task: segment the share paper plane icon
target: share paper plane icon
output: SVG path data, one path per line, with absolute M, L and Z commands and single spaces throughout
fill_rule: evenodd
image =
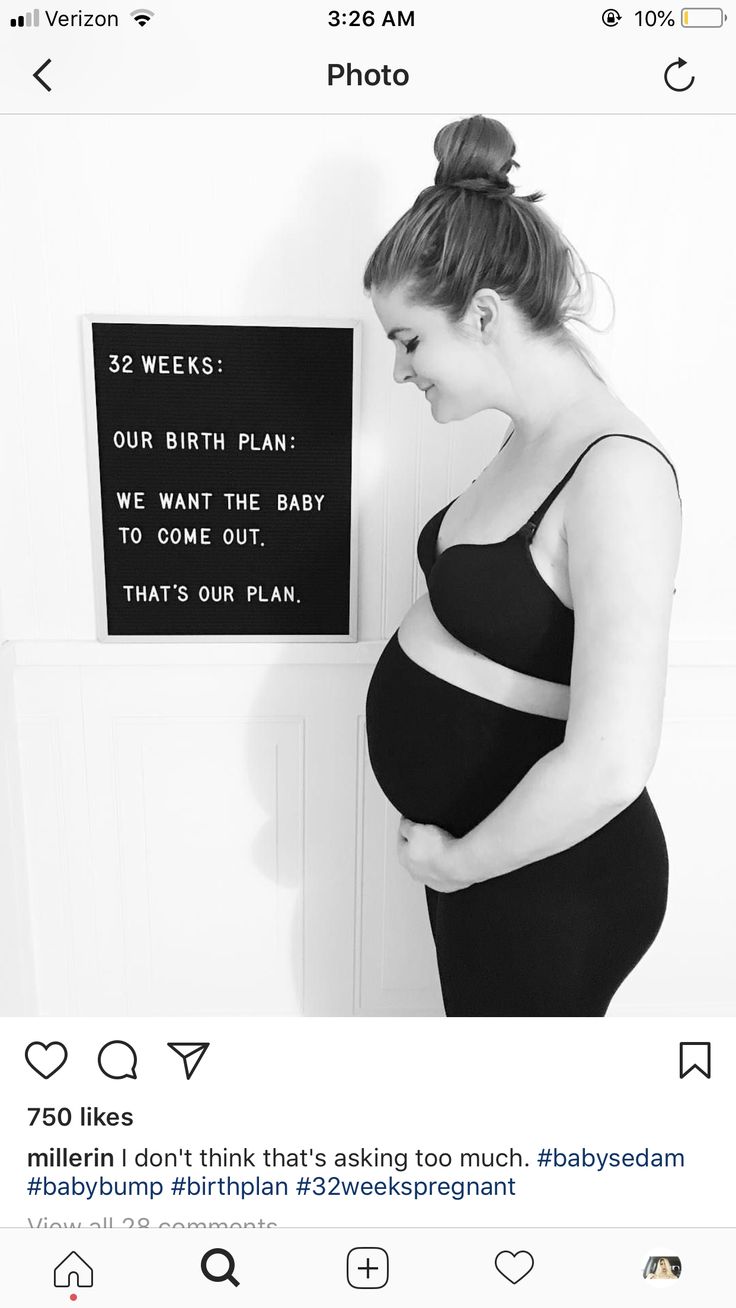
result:
M 201 1061 L 209 1046 L 209 1042 L 192 1043 L 176 1042 L 167 1042 L 168 1047 L 182 1058 L 184 1065 L 186 1080 L 190 1079 Z

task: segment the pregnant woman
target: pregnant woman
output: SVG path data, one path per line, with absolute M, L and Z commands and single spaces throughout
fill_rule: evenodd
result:
M 579 316 L 583 265 L 534 195 L 518 196 L 509 178 L 516 146 L 502 123 L 478 116 L 445 126 L 435 140 L 436 178 L 381 241 L 366 266 L 364 284 L 395 351 L 394 379 L 417 386 L 437 423 L 461 420 L 486 409 L 499 410 L 511 419 L 511 433 L 471 486 L 424 524 L 417 555 L 429 589 L 410 609 L 377 662 L 366 704 L 367 744 L 377 782 L 399 813 L 399 860 L 425 887 L 447 1016 L 600 1016 L 659 931 L 667 901 L 668 856 L 663 831 L 645 786 L 655 760 L 661 732 L 670 622 L 681 530 L 679 487 L 672 461 L 648 428 L 608 387 L 566 322 Z

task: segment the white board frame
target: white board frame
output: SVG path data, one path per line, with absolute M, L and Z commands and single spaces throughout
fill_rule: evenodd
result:
M 88 476 L 97 641 L 113 643 L 347 643 L 357 641 L 358 519 L 358 422 L 360 397 L 361 321 L 356 319 L 260 318 L 239 319 L 201 317 L 94 313 L 81 316 L 83 340 Z M 173 634 L 151 635 L 112 634 L 108 631 L 104 561 L 104 543 L 93 341 L 93 326 L 99 323 L 172 326 L 185 325 L 198 326 L 348 328 L 353 332 L 352 441 L 351 449 L 349 619 L 347 634 Z

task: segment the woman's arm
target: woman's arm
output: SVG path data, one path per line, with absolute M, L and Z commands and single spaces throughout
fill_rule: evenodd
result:
M 575 616 L 575 630 L 569 713 L 564 742 L 537 762 L 499 806 L 469 833 L 449 846 L 453 871 L 463 883 L 488 879 L 569 848 L 600 828 L 641 793 L 653 767 L 661 734 L 672 597 L 681 539 L 680 505 L 672 470 L 659 453 L 641 442 L 610 438 L 588 453 L 566 489 L 565 531 Z

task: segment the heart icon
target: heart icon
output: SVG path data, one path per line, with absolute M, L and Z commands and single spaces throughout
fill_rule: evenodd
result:
M 25 1058 L 30 1067 L 44 1079 L 48 1079 L 61 1069 L 68 1057 L 68 1052 L 65 1046 L 59 1042 L 52 1042 L 45 1044 L 37 1041 L 28 1045 L 25 1050 Z
M 498 1272 L 506 1279 L 513 1284 L 520 1282 L 532 1269 L 534 1265 L 533 1256 L 528 1251 L 524 1250 L 513 1253 L 509 1251 L 502 1251 L 496 1256 L 495 1265 Z

